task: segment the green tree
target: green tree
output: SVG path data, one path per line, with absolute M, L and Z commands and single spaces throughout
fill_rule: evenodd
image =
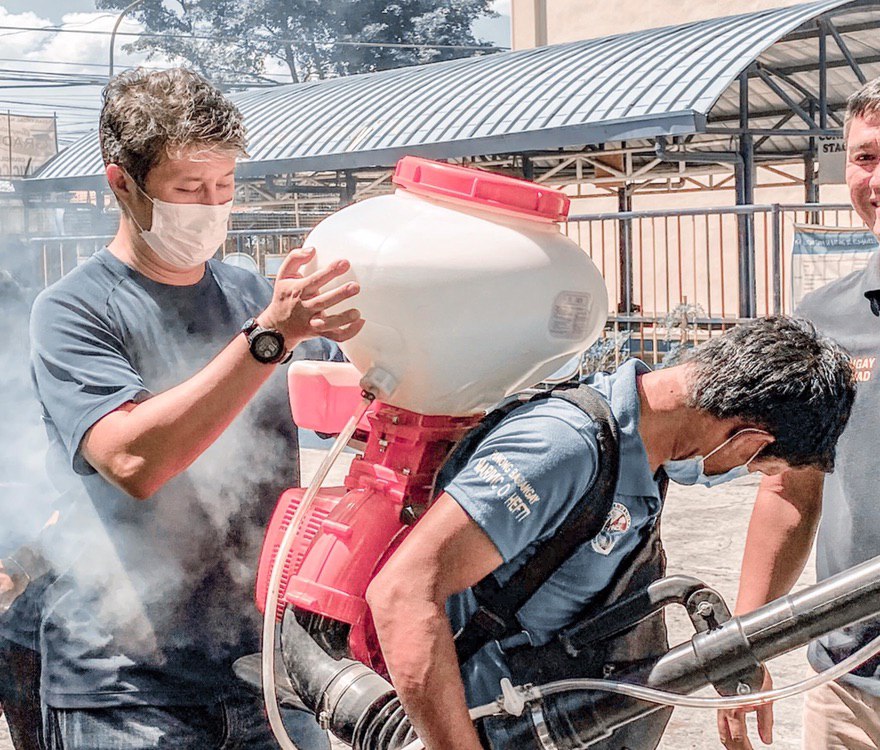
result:
M 161 0 L 147 0 L 131 12 L 144 25 L 146 33 L 125 48 L 148 52 L 148 59 L 160 55 L 185 63 L 216 82 L 240 81 L 255 82 L 265 78 L 267 59 L 277 59 L 285 65 L 293 82 L 299 82 L 482 54 L 480 49 L 456 49 L 462 47 L 490 47 L 489 43 L 475 39 L 470 29 L 476 18 L 494 15 L 490 0 L 175 0 L 176 7 Z M 121 9 L 129 0 L 96 0 L 99 9 Z

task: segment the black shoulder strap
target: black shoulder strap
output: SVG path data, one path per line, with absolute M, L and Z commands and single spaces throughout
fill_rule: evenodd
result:
M 595 421 L 598 427 L 598 465 L 596 478 L 583 497 L 576 503 L 555 534 L 540 545 L 522 567 L 518 569 L 503 587 L 491 573 L 472 588 L 480 607 L 454 637 L 459 664 L 464 664 L 487 643 L 519 630 L 516 619 L 517 613 L 579 546 L 600 532 L 611 508 L 619 470 L 619 437 L 617 424 L 605 399 L 587 384 L 553 390 L 552 396 L 566 400 L 579 407 Z

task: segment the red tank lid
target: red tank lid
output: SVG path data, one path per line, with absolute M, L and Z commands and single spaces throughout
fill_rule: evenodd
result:
M 476 206 L 480 208 L 545 221 L 561 222 L 567 219 L 571 199 L 561 191 L 530 182 L 474 168 L 444 163 L 406 155 L 397 164 L 392 183 L 416 194 L 445 199 Z

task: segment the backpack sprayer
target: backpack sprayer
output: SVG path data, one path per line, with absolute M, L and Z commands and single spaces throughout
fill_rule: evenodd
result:
M 481 421 L 483 410 L 542 380 L 600 336 L 608 306 L 604 282 L 584 251 L 559 233 L 556 223 L 567 216 L 568 198 L 555 190 L 475 170 L 406 157 L 395 171 L 396 193 L 349 206 L 321 223 L 306 240 L 322 265 L 345 256 L 352 270 L 336 283 L 358 280 L 363 290 L 358 303 L 367 322 L 362 332 L 342 347 L 351 363 L 294 363 L 289 372 L 293 418 L 302 427 L 340 434 L 308 489 L 290 489 L 281 496 L 264 543 L 257 585 L 257 602 L 264 613 L 262 679 L 269 720 L 283 749 L 296 750 L 282 727 L 275 686 L 275 633 L 280 620 L 283 664 L 298 697 L 334 735 L 359 750 L 414 749 L 420 746 L 390 683 L 365 597 L 368 584 L 434 499 L 436 474 L 460 439 Z M 471 712 L 474 720 L 505 721 L 517 748 L 581 748 L 607 737 L 617 727 L 657 710 L 658 704 L 722 706 L 719 700 L 680 695 L 711 683 L 725 692 L 748 694 L 726 699 L 724 705 L 751 705 L 791 693 L 751 694 L 760 683 L 761 662 L 878 611 L 880 560 L 766 606 L 749 615 L 731 619 L 722 598 L 694 579 L 680 576 L 658 581 L 565 633 L 572 651 L 629 630 L 673 601 L 685 605 L 699 632 L 691 641 L 622 676 L 623 681 L 568 679 L 539 686 L 500 685 L 501 699 Z M 354 437 L 363 448 L 341 487 L 321 488 L 331 466 Z M 868 657 L 867 647 L 836 669 Z

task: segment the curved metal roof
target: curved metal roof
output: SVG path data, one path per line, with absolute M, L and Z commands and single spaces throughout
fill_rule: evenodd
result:
M 865 1 L 824 0 L 817 2 L 603 38 L 253 91 L 234 95 L 249 128 L 250 158 L 239 165 L 240 174 L 251 175 L 392 165 L 404 153 L 439 158 L 552 149 L 561 147 L 696 133 L 704 130 L 711 108 L 758 56 L 784 37 L 824 13 L 849 5 L 865 7 Z M 58 188 L 84 187 L 83 179 L 104 175 L 94 131 L 60 153 L 27 182 Z

